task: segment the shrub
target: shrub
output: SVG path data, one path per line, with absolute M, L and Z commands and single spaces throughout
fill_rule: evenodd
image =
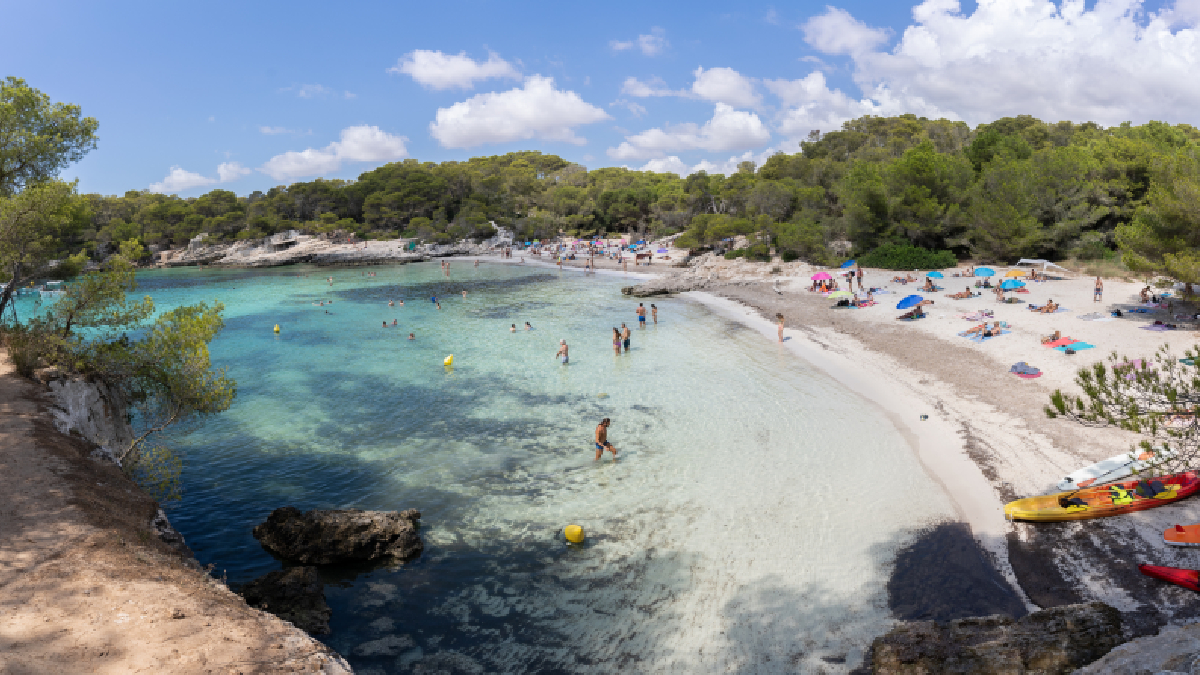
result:
M 909 244 L 888 243 L 880 246 L 857 259 L 860 266 L 896 270 L 940 269 L 956 266 L 958 261 L 954 254 L 950 251 L 932 251 Z
M 745 256 L 747 252 L 746 249 L 735 249 L 726 252 L 724 256 L 727 260 L 731 260 Z
M 781 260 L 785 263 L 792 262 L 800 258 L 799 254 L 793 251 L 785 250 L 781 252 Z
M 770 249 L 768 245 L 764 243 L 761 243 L 752 245 L 746 249 L 745 257 L 748 260 L 760 262 L 768 262 L 771 260 Z

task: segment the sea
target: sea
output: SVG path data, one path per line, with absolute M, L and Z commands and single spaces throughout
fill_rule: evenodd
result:
M 412 561 L 322 567 L 333 632 L 320 637 L 362 673 L 737 673 L 846 672 L 861 664 L 870 640 L 894 625 L 886 588 L 897 553 L 930 524 L 953 518 L 951 503 L 922 469 L 913 450 L 882 412 L 769 339 L 688 299 L 622 296 L 627 279 L 540 267 L 454 260 L 447 272 L 437 263 L 345 268 L 302 266 L 246 270 L 188 268 L 140 272 L 138 294 L 150 294 L 160 310 L 200 302 L 222 302 L 227 325 L 211 346 L 212 360 L 238 382 L 237 400 L 227 412 L 183 426 L 164 439 L 184 457 L 181 499 L 167 505 L 168 515 L 202 564 L 234 587 L 287 565 L 260 547 L 251 530 L 277 508 L 420 510 L 425 551 Z M 619 455 L 594 459 L 593 431 L 604 417 Z M 631 349 L 614 354 L 612 328 L 631 327 Z M 657 305 L 658 322 L 638 325 L 637 303 Z M 563 528 L 575 523 L 587 534 L 582 545 L 565 542 Z M 555 358 L 561 339 L 570 347 L 568 365 Z

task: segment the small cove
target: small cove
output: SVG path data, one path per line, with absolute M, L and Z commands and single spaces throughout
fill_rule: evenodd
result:
M 886 588 L 892 560 L 917 529 L 951 516 L 951 507 L 884 416 L 830 379 L 741 326 L 687 300 L 657 299 L 661 324 L 641 331 L 619 280 L 539 269 L 455 263 L 449 280 L 432 264 L 363 269 L 175 270 L 142 273 L 140 283 L 162 308 L 216 298 L 227 306 L 227 329 L 213 345 L 213 358 L 239 381 L 239 398 L 230 412 L 173 435 L 186 457 L 183 500 L 169 514 L 203 564 L 212 563 L 236 585 L 280 566 L 249 533 L 274 507 L 422 509 L 427 551 L 414 562 L 390 567 L 323 569 L 334 617 L 329 642 L 361 670 L 611 672 L 614 668 L 674 672 L 776 672 L 822 668 L 835 672 L 856 666 L 868 641 L 890 624 Z M 591 429 L 602 416 L 613 418 L 612 438 L 622 459 L 592 463 Z M 614 357 L 608 336 L 622 320 L 634 327 L 633 352 Z M 570 521 L 583 525 L 591 537 L 583 547 L 566 547 L 559 532 Z M 564 367 L 552 358 L 560 337 L 571 344 L 572 364 Z M 359 645 L 393 635 L 388 652 L 370 654 Z M 440 364 L 450 352 L 456 355 L 452 371 Z M 528 320 L 536 330 L 510 332 Z

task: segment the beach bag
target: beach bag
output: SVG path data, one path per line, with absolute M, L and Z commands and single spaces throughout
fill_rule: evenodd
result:
M 1064 349 L 1064 353 L 1069 355 L 1073 355 L 1076 354 L 1076 350 L 1069 348 L 1071 347 L 1068 347 Z
M 1122 311 L 1118 309 L 1111 311 L 1111 316 L 1118 318 L 1122 317 Z

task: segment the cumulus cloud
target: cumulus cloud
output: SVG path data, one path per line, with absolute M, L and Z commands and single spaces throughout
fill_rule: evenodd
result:
M 534 139 L 565 142 L 581 145 L 586 142 L 574 134 L 574 127 L 612 119 L 604 110 L 586 102 L 574 92 L 555 89 L 553 78 L 535 75 L 525 79 L 524 86 L 504 92 L 479 94 L 447 108 L 438 109 L 435 120 L 430 125 L 430 132 L 444 148 L 469 148 L 484 144 Z
M 156 193 L 177 193 L 193 189 L 236 180 L 242 176 L 252 172 L 237 162 L 226 162 L 218 165 L 217 170 L 218 178 L 213 178 L 188 171 L 179 166 L 172 166 L 167 175 L 162 181 L 150 184 L 149 190 Z
M 217 169 L 219 182 L 223 183 L 232 181 L 237 179 L 244 175 L 252 173 L 251 169 L 247 168 L 236 162 L 225 162 L 218 165 Z
M 872 50 L 886 42 L 888 38 L 887 30 L 873 28 L 859 21 L 846 11 L 828 5 L 824 14 L 813 17 L 800 26 L 806 41 L 816 49 L 828 54 L 857 54 Z M 956 6 L 957 0 L 951 0 Z
M 217 179 L 209 178 L 197 173 L 187 171 L 179 166 L 172 166 L 167 175 L 162 181 L 150 184 L 149 191 L 157 193 L 176 193 L 199 187 L 203 187 L 217 183 Z
M 616 148 L 608 148 L 608 157 L 618 160 L 641 160 L 667 157 L 668 153 L 692 150 L 703 150 L 713 152 L 724 152 L 747 149 L 763 145 L 771 139 L 770 132 L 755 113 L 736 110 L 726 103 L 717 103 L 712 118 L 703 125 L 688 123 L 652 129 L 630 136 Z
M 444 53 L 440 51 L 415 50 L 399 59 L 396 65 L 388 69 L 388 73 L 409 75 L 418 83 L 429 89 L 442 90 L 454 88 L 471 89 L 477 81 L 493 78 L 521 79 L 521 75 L 513 65 L 502 59 L 496 53 L 490 53 L 487 61 L 480 62 L 472 59 L 462 52 L 456 55 Z
M 692 73 L 696 78 L 692 86 L 692 93 L 699 97 L 710 101 L 724 103 L 736 107 L 755 107 L 762 101 L 754 89 L 753 81 L 730 68 L 719 67 L 706 70 L 701 66 Z
M 309 148 L 299 152 L 293 151 L 274 156 L 257 169 L 277 180 L 288 180 L 331 172 L 339 169 L 344 162 L 385 162 L 403 159 L 408 155 L 405 143 L 407 138 L 386 133 L 375 126 L 359 125 L 343 129 L 339 139 L 320 149 Z
M 738 164 L 744 161 L 754 161 L 759 167 L 772 155 L 782 150 L 775 148 L 771 148 L 760 152 L 748 151 L 738 156 L 732 156 L 723 161 L 713 161 L 705 159 L 693 164 L 686 163 L 680 157 L 673 155 L 664 158 L 652 159 L 636 169 L 640 171 L 650 171 L 658 173 L 674 173 L 681 176 L 687 176 L 700 171 L 704 171 L 709 174 L 720 174 L 729 175 L 737 172 Z
M 647 113 L 647 109 L 636 102 L 625 99 L 618 99 L 609 104 L 612 106 L 618 106 L 627 109 L 635 117 L 641 117 Z
M 824 53 L 849 55 L 862 100 L 854 103 L 838 91 L 814 87 L 811 97 L 786 114 L 790 128 L 834 118 L 844 114 L 847 119 L 872 108 L 872 114 L 935 113 L 977 124 L 1005 116 L 1031 114 L 1046 120 L 1095 121 L 1104 125 L 1160 119 L 1172 121 L 1192 120 L 1200 103 L 1200 88 L 1194 75 L 1200 60 L 1200 2 L 1180 0 L 1159 12 L 1145 12 L 1139 0 L 1108 0 L 1090 5 L 1080 0 L 981 1 L 972 13 L 964 14 L 958 0 L 928 0 L 913 8 L 914 23 L 905 29 L 898 44 L 890 52 L 877 49 L 886 41 L 886 33 L 861 23 L 844 11 L 834 8 L 802 25 L 807 42 Z
M 653 27 L 650 34 L 639 35 L 635 40 L 623 41 L 614 40 L 610 42 L 610 47 L 615 51 L 622 51 L 636 49 L 640 50 L 644 56 L 655 56 L 663 52 L 670 45 L 665 38 L 665 31 L 659 27 Z

